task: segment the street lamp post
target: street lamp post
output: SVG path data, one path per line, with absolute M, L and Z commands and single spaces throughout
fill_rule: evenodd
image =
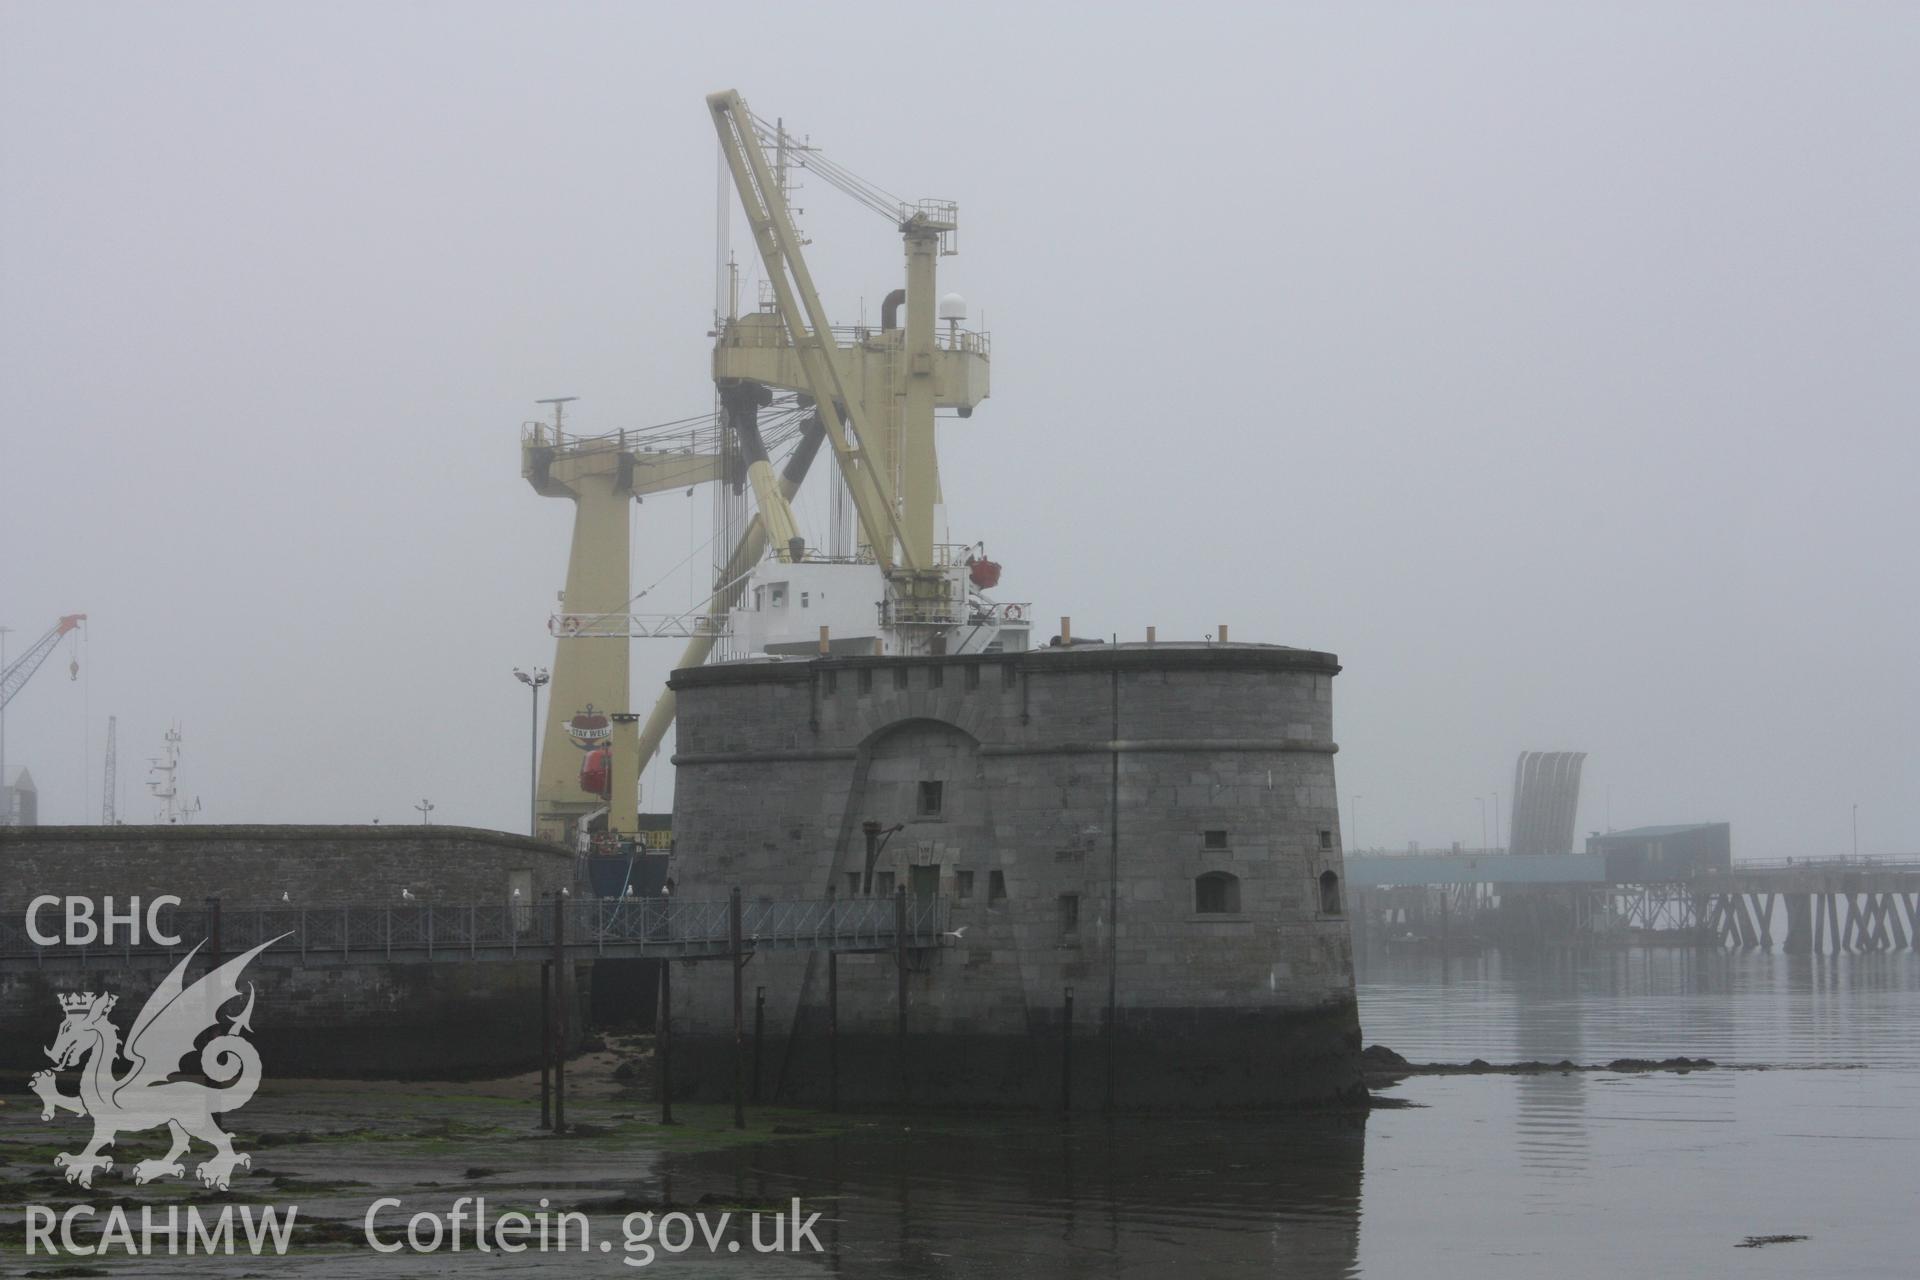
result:
M 1852 858 L 1857 861 L 1859 856 L 1858 835 L 1858 805 L 1856 801 L 1852 806 Z
M 538 705 L 540 688 L 549 682 L 550 674 L 547 669 L 536 667 L 529 671 L 514 668 L 514 675 L 523 683 L 529 686 L 532 697 L 532 712 L 530 742 L 530 836 L 537 837 L 538 736 L 539 732 Z
M 0 826 L 11 825 L 13 813 L 12 806 L 13 800 L 12 793 L 5 791 L 7 784 L 7 774 L 5 764 L 5 712 L 4 705 L 0 703 L 0 802 L 4 802 L 5 808 L 0 811 Z M 12 628 L 0 626 L 0 672 L 6 668 L 5 652 L 5 637 L 12 632 Z
M 1480 816 L 1482 828 L 1482 847 L 1483 851 L 1491 847 L 1488 843 L 1487 814 L 1487 802 L 1486 797 L 1476 797 L 1480 808 Z

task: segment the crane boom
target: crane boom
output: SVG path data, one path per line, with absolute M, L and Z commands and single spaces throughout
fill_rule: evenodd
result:
M 833 341 L 831 325 L 814 286 L 784 196 L 770 170 L 751 116 L 739 94 L 731 90 L 709 95 L 707 100 L 733 180 L 776 297 L 776 302 L 815 397 L 826 432 L 869 543 L 883 569 L 893 569 L 898 554 L 899 566 L 909 571 L 921 569 L 897 511 L 885 497 L 866 461 L 872 429 L 858 396 L 850 394 L 828 345 Z
M 84 623 L 87 614 L 70 614 L 62 617 L 23 654 L 0 673 L 0 708 L 7 706 L 51 653 L 61 639 Z

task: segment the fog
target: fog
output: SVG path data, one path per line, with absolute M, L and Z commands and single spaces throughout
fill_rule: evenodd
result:
M 553 660 L 545 622 L 564 573 L 571 507 L 536 496 L 518 474 L 518 429 L 542 396 L 578 395 L 570 427 L 639 427 L 709 411 L 716 163 L 704 94 L 729 87 L 892 191 L 959 201 L 961 253 L 940 269 L 994 336 L 993 398 L 940 437 L 949 528 L 1006 563 L 1003 594 L 1097 636 L 1232 637 L 1332 650 L 1347 844 L 1481 843 L 1481 798 L 1508 793 L 1520 749 L 1589 751 L 1579 828 L 1730 820 L 1737 858 L 1842 852 L 1891 853 L 1919 845 L 1914 356 L 1920 351 L 1919 10 L 1903 5 L 678 6 L 413 4 L 117 6 L 11 3 L 0 9 L 0 615 L 11 656 L 67 611 L 91 615 L 74 680 L 64 647 L 7 710 L 6 766 L 32 770 L 46 822 L 98 821 L 106 716 L 119 717 L 121 818 L 149 820 L 146 762 L 173 718 L 185 727 L 182 784 L 212 821 L 410 822 L 425 797 L 436 821 L 525 829 L 528 698 L 510 668 Z M 801 190 L 815 273 L 836 322 L 871 316 L 902 274 L 896 233 L 821 183 Z M 706 491 L 650 497 L 637 511 L 635 586 L 683 604 L 711 526 Z M 634 685 L 648 702 L 678 643 L 638 642 Z M 817 471 L 801 510 L 820 541 L 826 492 Z M 647 803 L 665 802 L 670 769 L 647 772 Z

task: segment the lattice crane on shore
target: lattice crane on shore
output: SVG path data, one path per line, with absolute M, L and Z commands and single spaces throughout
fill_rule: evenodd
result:
M 0 709 L 4 709 L 23 688 L 63 638 L 76 631 L 86 622 L 87 614 L 77 613 L 63 616 L 24 653 L 0 673 Z M 75 659 L 70 662 L 70 678 L 77 678 L 79 662 Z

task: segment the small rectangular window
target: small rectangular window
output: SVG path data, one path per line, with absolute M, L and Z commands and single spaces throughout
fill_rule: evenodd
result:
M 942 813 L 944 797 L 944 782 L 935 780 L 923 780 L 918 785 L 918 816 L 929 817 L 938 816 Z
M 955 895 L 960 900 L 972 900 L 974 886 L 974 872 L 969 869 L 955 869 Z
M 1058 898 L 1058 916 L 1062 935 L 1074 935 L 1078 933 L 1079 925 L 1079 894 L 1060 894 Z
M 890 871 L 881 871 L 874 874 L 874 894 L 878 897 L 892 897 L 895 887 L 895 874 Z
M 823 690 L 826 695 L 833 695 L 837 689 L 837 672 L 828 669 L 823 675 Z
M 994 870 L 989 873 L 989 905 L 1006 901 L 1007 891 L 1003 872 L 999 870 Z
M 1203 844 L 1205 848 L 1215 850 L 1226 849 L 1229 844 L 1227 831 L 1222 829 L 1209 829 L 1204 832 Z
M 770 608 L 784 608 L 786 603 L 786 583 L 776 583 L 768 585 L 768 596 Z
M 927 669 L 927 684 L 929 688 L 939 688 L 943 686 L 944 678 L 944 667 L 934 666 Z
M 978 664 L 972 664 L 965 669 L 964 688 L 970 691 L 979 689 L 980 683 L 980 668 Z
M 1332 831 L 1324 829 L 1319 831 L 1319 847 L 1323 850 L 1330 850 L 1333 846 Z
M 860 694 L 867 694 L 872 692 L 873 682 L 873 671 L 869 668 L 863 668 L 858 672 L 857 689 Z
M 894 685 L 897 690 L 906 690 L 909 686 L 909 669 L 903 666 L 895 669 L 894 674 Z
M 806 591 L 800 592 L 800 606 L 803 610 L 809 607 L 809 601 L 810 593 Z

